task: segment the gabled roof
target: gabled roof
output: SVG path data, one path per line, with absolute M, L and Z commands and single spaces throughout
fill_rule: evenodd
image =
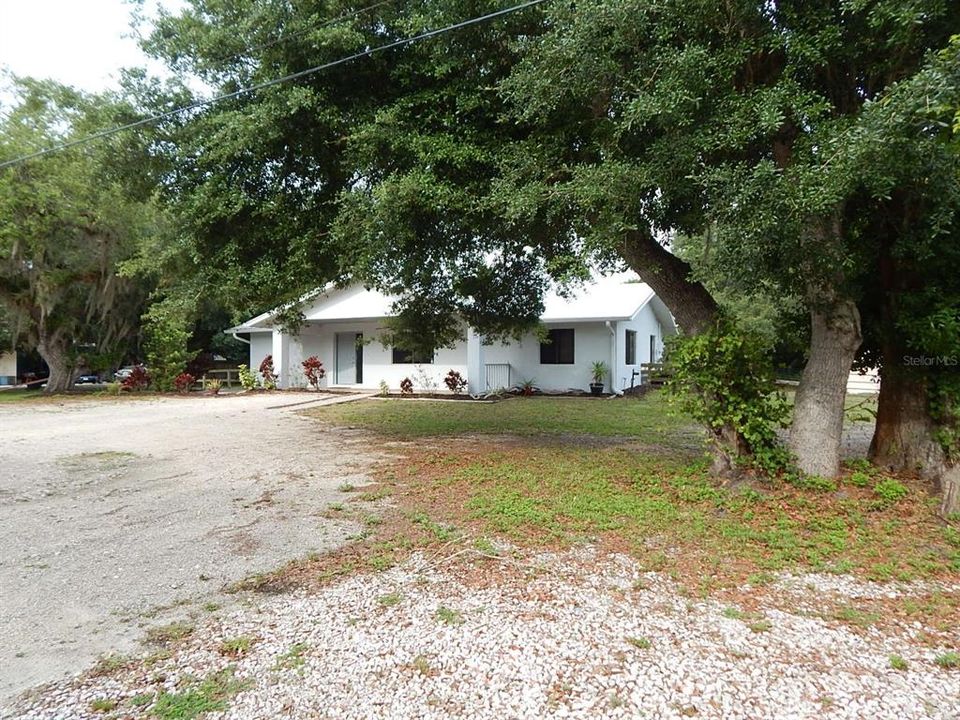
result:
M 544 299 L 545 310 L 540 319 L 545 323 L 630 320 L 650 301 L 654 294 L 653 290 L 631 273 L 601 277 L 590 283 L 573 288 L 569 295 L 563 297 L 555 290 L 548 293 Z
M 544 299 L 545 310 L 540 319 L 545 323 L 616 321 L 632 319 L 650 300 L 656 300 L 654 311 L 660 320 L 672 326 L 672 319 L 651 288 L 631 273 L 598 277 L 595 281 L 574 288 L 564 297 L 555 290 L 548 293 Z M 392 316 L 392 305 L 395 298 L 357 284 L 339 288 L 331 284 L 305 297 L 302 310 L 307 321 L 320 322 L 381 319 Z M 272 322 L 276 309 L 257 316 L 225 332 L 232 333 L 266 332 L 272 330 Z

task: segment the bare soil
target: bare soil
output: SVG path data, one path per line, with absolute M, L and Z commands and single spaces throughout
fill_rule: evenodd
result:
M 346 496 L 339 488 L 368 484 L 367 470 L 377 459 L 366 434 L 344 429 L 325 429 L 296 413 L 314 395 L 262 394 L 242 396 L 22 402 L 0 405 L 0 628 L 0 708 L 21 690 L 77 672 L 105 654 L 135 652 L 149 627 L 202 614 L 237 597 L 226 593 L 237 582 L 307 554 L 337 548 L 360 528 L 354 521 L 332 517 L 324 509 Z M 340 402 L 335 395 L 317 402 Z

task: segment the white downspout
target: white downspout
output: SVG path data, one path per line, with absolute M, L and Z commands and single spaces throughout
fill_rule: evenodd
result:
M 252 345 L 251 341 L 243 338 L 238 335 L 238 333 L 234 332 L 230 334 L 234 339 L 239 341 L 248 345 Z
M 610 382 L 611 392 L 613 396 L 623 396 L 623 391 L 615 386 L 617 353 L 616 345 L 617 331 L 609 320 L 604 323 L 611 333 L 610 368 Z

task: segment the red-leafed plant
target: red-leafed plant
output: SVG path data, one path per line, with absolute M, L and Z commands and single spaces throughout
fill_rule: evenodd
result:
M 187 372 L 181 372 L 174 380 L 174 388 L 180 393 L 188 393 L 197 379 L 191 374 Z
M 315 390 L 319 390 L 320 384 L 320 380 L 325 377 L 325 370 L 321 361 L 315 356 L 311 356 L 301 362 L 306 377 L 309 383 Z
M 138 365 L 133 368 L 131 372 L 121 383 L 121 389 L 127 391 L 138 391 L 146 389 L 149 385 L 150 379 L 148 372 L 142 365 Z
M 443 381 L 447 388 L 455 395 L 459 395 L 467 388 L 468 382 L 458 371 L 451 369 L 445 377 Z
M 264 358 L 259 367 L 259 371 L 263 380 L 263 388 L 270 390 L 276 389 L 276 377 L 272 357 L 272 353 Z
M 400 385 L 401 395 L 413 395 L 413 383 L 409 378 L 405 378 L 401 381 Z

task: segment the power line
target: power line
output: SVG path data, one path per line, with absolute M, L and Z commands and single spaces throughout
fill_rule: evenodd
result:
M 407 45 L 429 38 L 501 17 L 549 1 L 547 0 L 527 0 L 526 2 L 416 35 L 362 51 L 339 59 L 221 95 L 198 101 L 182 107 L 98 132 L 91 135 L 18 157 L 0 163 L 0 170 L 33 159 L 108 137 L 118 133 L 133 129 L 174 117 L 180 114 L 308 76 L 324 70 L 384 51 Z
M 212 59 L 217 62 L 241 58 L 247 54 L 266 49 L 338 23 L 355 17 L 388 4 L 391 4 L 397 0 L 381 0 L 372 4 L 327 20 L 299 31 L 276 36 L 276 37 L 263 43 L 245 48 L 240 52 L 223 55 Z

